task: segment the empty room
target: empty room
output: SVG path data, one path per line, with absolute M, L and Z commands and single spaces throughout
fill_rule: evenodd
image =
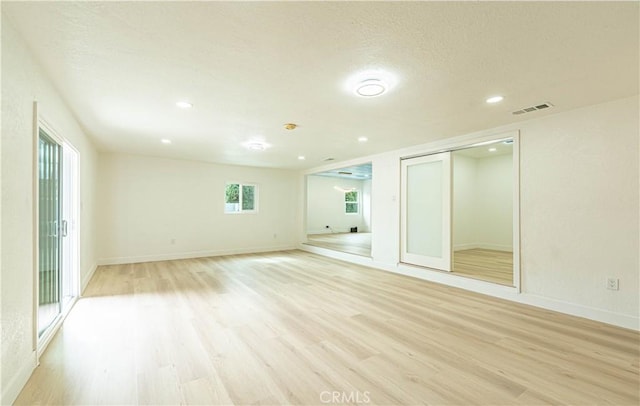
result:
M 1 1 L 1 38 L 0 295 L 1 332 L 0 405 L 21 405 L 284 405 L 360 404 L 385 405 L 639 405 L 640 394 L 640 2 L 249 2 L 237 1 L 63 2 Z

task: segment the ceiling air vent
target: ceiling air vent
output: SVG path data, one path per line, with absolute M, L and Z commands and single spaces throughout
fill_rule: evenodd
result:
M 513 115 L 518 115 L 528 113 L 553 107 L 553 104 L 552 104 L 548 102 L 541 104 L 529 107 L 528 107 L 515 111 L 512 112 Z

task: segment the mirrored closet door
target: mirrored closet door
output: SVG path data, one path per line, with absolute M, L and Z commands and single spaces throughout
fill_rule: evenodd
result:
M 517 254 L 516 211 L 517 193 L 517 163 L 513 137 L 466 146 L 434 154 L 402 160 L 401 249 L 401 261 L 405 263 L 453 273 L 453 274 L 508 286 L 515 286 L 514 273 Z

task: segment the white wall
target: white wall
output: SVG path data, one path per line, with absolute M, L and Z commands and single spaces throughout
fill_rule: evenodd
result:
M 296 236 L 296 225 L 299 221 L 295 196 L 299 193 L 296 172 L 282 170 L 211 164 L 207 163 L 111 153 L 101 153 L 99 167 L 100 225 L 100 263 L 122 263 L 286 249 L 294 248 L 298 242 Z M 257 184 L 258 188 L 258 212 L 254 214 L 224 214 L 225 185 L 228 181 Z
M 477 175 L 477 160 L 454 152 L 452 155 L 453 175 L 452 184 L 452 208 L 453 216 L 452 233 L 453 249 L 457 250 L 475 248 L 477 245 L 477 222 L 478 220 L 476 212 L 477 207 L 476 196 L 477 183 L 476 179 Z
M 363 225 L 359 231 L 366 232 L 371 232 L 371 178 L 366 180 L 362 181 L 362 202 L 361 209 L 362 207 Z
M 453 246 L 454 250 L 477 248 L 482 248 L 506 251 L 511 251 L 513 247 L 513 162 L 511 154 L 477 158 L 465 156 L 463 151 L 452 152 L 453 160 Z
M 477 180 L 476 197 L 477 207 L 476 236 L 479 248 L 483 248 L 507 251 L 512 251 L 513 247 L 513 159 L 511 154 L 477 159 Z
M 27 48 L 25 44 L 6 17 L 2 15 L 2 171 L 2 214 L 1 269 L 2 289 L 1 296 L 2 310 L 1 373 L 2 404 L 10 404 L 19 392 L 35 365 L 34 318 L 34 195 L 33 191 L 34 177 L 33 153 L 34 147 L 33 102 L 37 101 L 58 134 L 64 137 L 77 148 L 80 154 L 81 202 L 80 224 L 81 252 L 81 284 L 85 284 L 95 268 L 96 250 L 94 219 L 96 172 L 96 150 Z
M 453 285 L 631 328 L 640 329 L 639 272 L 639 100 L 636 96 L 505 126 L 438 142 L 361 158 L 348 163 L 371 162 L 375 173 L 372 186 L 375 191 L 372 202 L 372 266 Z M 504 288 L 443 273 L 399 265 L 399 203 L 398 199 L 400 158 L 434 150 L 449 144 L 514 130 L 520 130 L 520 176 L 521 294 L 512 288 Z M 613 291 L 605 289 L 607 277 L 620 278 L 620 291 Z M 309 171 L 328 170 L 327 165 Z M 335 163 L 336 168 L 347 163 Z
M 363 216 L 363 207 L 365 202 L 363 198 L 364 181 L 356 179 L 342 179 L 334 177 L 330 177 L 314 175 L 309 175 L 307 179 L 307 234 L 314 234 L 337 232 L 349 232 L 351 227 L 358 227 L 358 232 L 367 232 L 368 228 Z M 360 206 L 360 211 L 356 214 L 346 214 L 345 209 L 344 192 L 335 189 L 336 186 L 344 189 L 355 188 L 359 192 Z M 326 229 L 325 225 L 329 225 L 332 229 Z

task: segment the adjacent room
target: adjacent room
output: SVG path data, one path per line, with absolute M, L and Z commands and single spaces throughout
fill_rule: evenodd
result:
M 1 1 L 0 284 L 0 404 L 5 405 L 199 405 L 440 404 L 463 405 L 639 405 L 640 381 L 640 2 L 261 2 L 221 1 L 179 2 L 51 2 Z

